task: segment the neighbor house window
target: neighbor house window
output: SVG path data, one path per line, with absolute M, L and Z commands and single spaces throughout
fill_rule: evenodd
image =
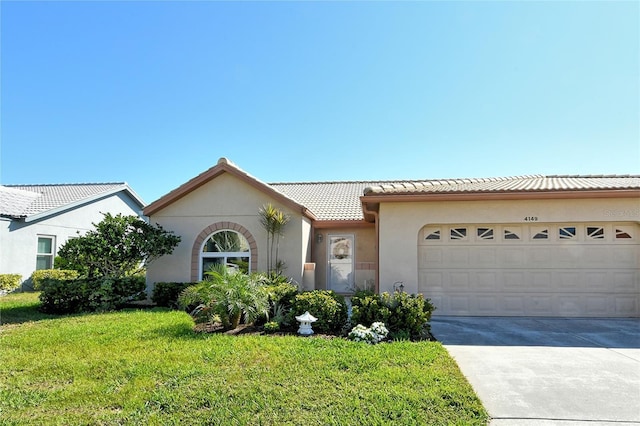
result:
M 54 237 L 48 236 L 39 236 L 38 239 L 37 249 L 36 270 L 51 269 L 53 268 L 54 250 L 55 245 L 54 242 Z
M 216 265 L 224 265 L 228 268 L 245 273 L 250 273 L 250 245 L 246 238 L 238 232 L 230 230 L 223 230 L 214 233 L 204 243 L 201 253 L 201 279 L 206 278 L 206 273 Z

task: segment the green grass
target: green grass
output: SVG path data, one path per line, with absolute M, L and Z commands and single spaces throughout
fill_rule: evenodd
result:
M 18 294 L 0 297 L 0 425 L 28 424 L 32 425 L 131 424 L 174 425 L 210 424 L 215 425 L 283 425 L 486 424 L 488 418 L 485 410 L 445 349 L 436 342 L 402 342 L 372 346 L 340 339 L 304 338 L 293 336 L 237 336 L 194 334 L 192 318 L 181 312 L 162 310 L 141 310 L 67 317 L 53 317 L 37 313 L 37 294 Z

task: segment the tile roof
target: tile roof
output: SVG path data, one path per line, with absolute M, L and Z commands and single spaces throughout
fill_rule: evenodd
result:
M 565 191 L 620 190 L 628 189 L 633 190 L 640 190 L 640 176 L 632 175 L 567 176 L 554 175 L 550 176 L 534 175 L 497 178 L 482 178 L 416 181 L 397 183 L 389 183 L 381 185 L 373 185 L 365 190 L 365 195 L 402 194 L 453 193 L 520 192 Z
M 19 189 L 6 187 L 7 186 L 0 186 L 0 216 L 15 217 L 20 217 L 25 216 L 25 212 L 27 209 L 33 202 L 37 198 L 41 196 L 36 193 Z
M 311 182 L 289 183 L 271 183 L 270 186 L 309 209 L 320 220 L 362 220 L 363 216 L 360 198 L 363 194 L 364 189 L 373 185 L 383 185 L 387 182 L 344 181 L 346 182 Z
M 525 176 L 486 178 L 440 179 L 408 181 L 356 181 L 281 183 L 271 183 L 270 186 L 306 207 L 316 215 L 319 220 L 363 220 L 363 215 L 360 197 L 364 195 L 407 195 L 447 193 L 484 193 L 568 191 L 611 190 L 640 190 L 640 175 L 554 176 L 531 175 Z
M 0 186 L 0 216 L 27 217 L 39 214 L 98 197 L 122 190 L 128 190 L 132 196 L 142 207 L 143 203 L 124 182 L 117 183 L 98 183 L 76 184 L 8 185 Z

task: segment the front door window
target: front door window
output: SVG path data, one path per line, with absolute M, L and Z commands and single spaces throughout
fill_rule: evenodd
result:
M 354 235 L 329 235 L 328 253 L 329 265 L 329 269 L 328 273 L 329 279 L 329 289 L 339 293 L 350 293 L 354 291 L 354 242 Z

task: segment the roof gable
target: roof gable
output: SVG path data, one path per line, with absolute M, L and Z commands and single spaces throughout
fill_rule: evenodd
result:
M 224 157 L 219 159 L 216 165 L 192 179 L 145 207 L 144 212 L 145 216 L 150 216 L 154 214 L 175 202 L 224 173 L 230 174 L 259 190 L 267 194 L 293 209 L 299 211 L 304 215 L 313 220 L 317 217 L 306 207 L 276 188 L 248 174 L 233 163 Z

